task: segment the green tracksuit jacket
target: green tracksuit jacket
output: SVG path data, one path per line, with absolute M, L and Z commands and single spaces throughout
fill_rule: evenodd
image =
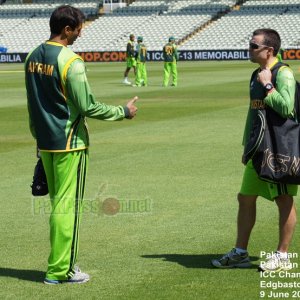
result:
M 38 148 L 43 151 L 59 152 L 86 149 L 89 145 L 89 138 L 86 121 L 86 117 L 107 120 L 120 120 L 127 116 L 129 112 L 126 107 L 106 105 L 95 101 L 93 94 L 91 92 L 87 79 L 83 60 L 71 50 L 58 43 L 48 41 L 35 48 L 27 57 L 25 63 L 25 76 L 31 132 L 37 141 Z
M 243 145 L 245 146 L 248 141 L 253 123 L 259 109 L 264 109 L 266 104 L 283 117 L 292 117 L 294 106 L 295 85 L 295 81 L 293 73 L 291 69 L 283 65 L 278 71 L 276 79 L 276 88 L 273 92 L 266 95 L 264 88 L 260 82 L 258 82 L 256 76 L 250 83 L 250 103 L 247 116 L 243 139 Z M 271 68 L 278 62 L 277 58 L 272 65 L 268 67 Z

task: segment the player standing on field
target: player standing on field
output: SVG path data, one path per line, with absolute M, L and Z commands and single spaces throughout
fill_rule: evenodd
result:
M 266 272 L 288 271 L 294 266 L 290 261 L 288 252 L 297 221 L 296 210 L 293 197 L 297 195 L 298 185 L 268 182 L 261 179 L 258 175 L 250 159 L 246 165 L 240 190 L 237 197 L 239 205 L 237 221 L 237 235 L 235 247 L 230 251 L 218 259 L 211 260 L 212 265 L 218 268 L 233 268 L 238 267 L 242 268 L 251 267 L 251 263 L 247 248 L 252 230 L 256 221 L 256 204 L 258 196 L 260 196 L 271 201 L 275 201 L 278 208 L 279 216 L 279 240 L 277 246 L 277 250 L 264 262 L 260 264 L 259 270 Z M 286 66 L 281 66 L 278 70 L 276 78 L 276 87 L 272 83 L 272 69 L 279 63 L 278 54 L 280 50 L 281 40 L 279 33 L 273 29 L 263 28 L 255 30 L 249 43 L 249 53 L 251 62 L 259 64 L 259 68 L 255 70 L 252 74 L 250 82 L 250 100 L 243 141 L 243 145 L 246 146 L 250 138 L 251 132 L 255 125 L 255 119 L 258 113 L 258 110 L 267 108 L 275 112 L 284 118 L 294 118 L 294 107 L 296 82 L 292 70 Z M 282 123 L 276 126 L 282 126 Z M 269 236 L 273 237 L 273 233 Z
M 177 47 L 175 44 L 175 38 L 171 36 L 169 39 L 169 41 L 163 48 L 164 69 L 164 74 L 163 85 L 164 87 L 168 86 L 170 74 L 172 75 L 172 86 L 177 86 L 177 62 L 179 58 Z
M 135 85 L 139 87 L 148 85 L 147 74 L 146 67 L 147 49 L 145 45 L 144 43 L 143 45 L 143 37 L 139 36 L 137 39 L 138 44 L 136 50 L 135 59 L 136 57 L 136 72 Z
M 128 79 L 128 75 L 131 68 L 133 68 L 135 76 L 136 74 L 136 69 L 135 50 L 135 42 L 134 44 L 135 36 L 132 34 L 131 33 L 129 37 L 130 39 L 127 44 L 126 51 L 126 63 L 127 65 L 124 74 L 124 78 L 123 83 L 126 84 L 130 85 L 131 83 Z
M 27 56 L 25 63 L 25 76 L 30 124 L 30 128 L 40 150 L 42 160 L 46 174 L 52 208 L 50 218 L 50 238 L 51 250 L 48 262 L 48 268 L 44 282 L 48 284 L 71 283 L 83 283 L 89 281 L 89 275 L 80 271 L 76 264 L 79 240 L 79 227 L 84 193 L 88 159 L 89 136 L 86 123 L 86 117 L 111 121 L 134 117 L 137 110 L 134 104 L 137 98 L 132 99 L 125 107 L 119 106 L 112 106 L 96 102 L 90 90 L 85 71 L 85 65 L 81 57 L 68 48 L 81 34 L 85 15 L 79 10 L 66 4 L 55 9 L 50 18 L 50 39 L 37 47 Z

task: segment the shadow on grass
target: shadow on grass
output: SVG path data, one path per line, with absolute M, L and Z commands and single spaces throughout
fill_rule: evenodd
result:
M 22 280 L 37 282 L 43 282 L 45 276 L 45 272 L 34 270 L 24 270 L 20 269 L 2 268 L 0 266 L 0 277 L 9 277 L 16 278 Z
M 200 255 L 178 254 L 154 254 L 152 255 L 143 255 L 140 257 L 144 258 L 161 259 L 164 261 L 176 263 L 183 266 L 187 268 L 196 268 L 213 269 L 217 269 L 211 265 L 211 260 L 216 259 L 218 259 L 224 255 L 225 254 L 206 254 Z M 251 261 L 255 261 L 259 259 L 259 257 L 252 256 L 250 259 Z M 258 265 L 253 265 L 249 268 L 256 269 L 257 269 Z

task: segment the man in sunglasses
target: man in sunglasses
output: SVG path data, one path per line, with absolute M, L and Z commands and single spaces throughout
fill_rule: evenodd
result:
M 251 265 L 247 249 L 249 238 L 256 219 L 256 199 L 260 196 L 272 201 L 276 202 L 279 212 L 279 241 L 277 250 L 271 253 L 265 262 L 261 263 L 260 268 L 261 271 L 277 271 L 281 270 L 285 271 L 291 269 L 292 265 L 289 260 L 288 249 L 296 224 L 296 213 L 293 198 L 297 193 L 297 186 L 293 185 L 269 183 L 259 179 L 251 160 L 247 163 L 244 173 L 241 189 L 238 195 L 239 209 L 237 223 L 237 238 L 235 246 L 231 251 L 219 259 L 212 260 L 212 265 L 218 268 L 250 267 Z M 294 106 L 295 84 L 294 76 L 290 68 L 283 66 L 279 68 L 276 79 L 276 87 L 273 86 L 271 69 L 278 63 L 281 40 L 279 35 L 275 30 L 269 29 L 259 29 L 254 31 L 249 46 L 250 61 L 259 64 L 260 68 L 256 76 L 252 76 L 250 84 L 250 104 L 244 133 L 243 144 L 245 146 L 249 138 L 252 125 L 259 109 L 263 109 L 266 105 L 285 118 L 292 116 Z

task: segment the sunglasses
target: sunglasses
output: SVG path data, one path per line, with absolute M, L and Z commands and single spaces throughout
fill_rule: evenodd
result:
M 249 48 L 252 49 L 259 49 L 261 47 L 265 47 L 266 48 L 270 46 L 265 45 L 261 45 L 251 42 L 249 44 Z

